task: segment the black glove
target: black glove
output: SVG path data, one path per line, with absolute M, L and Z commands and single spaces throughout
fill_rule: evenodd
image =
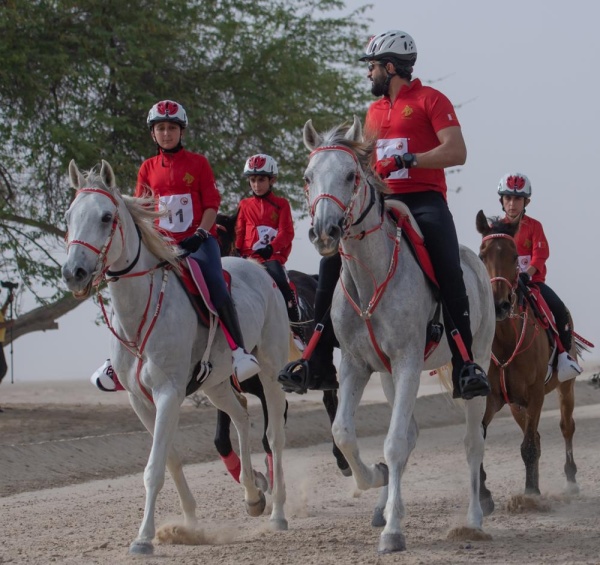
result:
M 256 250 L 256 252 L 255 253 L 265 260 L 268 260 L 273 254 L 273 249 L 272 245 L 269 244 L 264 247 L 260 249 Z
M 527 286 L 531 280 L 531 276 L 528 272 L 524 271 L 519 273 L 519 280 L 523 285 Z
M 189 253 L 193 253 L 197 251 L 200 247 L 203 242 L 209 237 L 209 232 L 202 228 L 198 228 L 195 234 L 182 240 L 179 244 L 180 248 Z

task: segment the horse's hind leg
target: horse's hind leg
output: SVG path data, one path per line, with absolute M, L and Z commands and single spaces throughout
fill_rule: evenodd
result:
M 221 410 L 217 410 L 217 424 L 215 433 L 214 444 L 227 470 L 236 482 L 239 482 L 239 477 L 241 469 L 240 459 L 233 449 L 230 436 L 231 420 L 227 414 Z
M 323 392 L 323 403 L 325 407 L 331 424 L 333 424 L 336 415 L 338 404 L 337 390 L 328 390 Z M 352 472 L 347 461 L 341 451 L 333 440 L 333 454 L 336 459 L 338 467 L 344 476 L 351 476 Z
M 562 383 L 561 382 L 558 388 L 559 399 L 561 416 L 560 425 L 565 444 L 566 458 L 564 469 L 567 481 L 566 490 L 569 494 L 577 494 L 579 491 L 579 487 L 576 481 L 577 466 L 576 466 L 573 455 L 573 438 L 576 426 L 573 418 L 574 404 L 574 388 L 575 378 Z
M 246 407 L 241 404 L 228 381 L 225 381 L 204 391 L 217 409 L 224 411 L 230 416 L 238 433 L 241 465 L 240 482 L 245 490 L 245 502 L 248 513 L 252 516 L 260 516 L 263 512 L 266 505 L 266 500 L 264 494 L 255 484 L 251 460 L 249 436 L 249 417 Z
M 152 448 L 144 474 L 144 482 L 146 490 L 146 502 L 143 519 L 139 531 L 138 536 L 130 546 L 130 552 L 137 554 L 148 554 L 153 552 L 152 540 L 155 534 L 155 511 L 156 499 L 164 483 L 165 471 L 167 466 L 177 488 L 186 526 L 192 527 L 196 525 L 196 504 L 183 473 L 181 458 L 172 446 L 179 419 L 179 410 L 182 400 L 172 391 L 165 394 L 154 393 L 156 412 L 146 401 L 130 395 L 130 401 L 133 408 L 145 427 L 153 436 Z

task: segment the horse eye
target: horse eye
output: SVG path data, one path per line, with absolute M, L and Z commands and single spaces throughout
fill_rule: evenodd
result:
M 352 182 L 354 181 L 356 177 L 356 173 L 354 171 L 350 171 L 352 172 L 349 172 L 346 178 L 347 183 L 348 182 Z
M 303 179 L 305 185 L 309 185 L 310 183 L 310 179 L 306 176 L 304 176 Z
M 113 217 L 112 213 L 108 212 L 107 212 L 103 214 L 101 221 L 104 223 L 108 223 L 112 221 Z

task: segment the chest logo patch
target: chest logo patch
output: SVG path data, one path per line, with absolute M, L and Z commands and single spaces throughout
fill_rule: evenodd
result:
M 402 115 L 406 118 L 410 117 L 414 111 L 411 107 L 407 105 L 404 108 L 402 111 Z
M 183 181 L 187 184 L 185 185 L 189 185 L 193 183 L 194 179 L 193 175 L 189 174 L 191 173 L 186 173 L 183 178 Z

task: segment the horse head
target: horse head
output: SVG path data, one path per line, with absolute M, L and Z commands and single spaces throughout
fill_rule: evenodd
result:
M 336 254 L 341 240 L 362 209 L 369 204 L 365 201 L 373 196 L 359 189 L 363 188 L 368 191 L 364 170 L 369 170 L 368 163 L 372 149 L 372 144 L 364 141 L 362 127 L 359 119 L 355 116 L 353 123 L 350 127 L 343 125 L 337 127 L 322 135 L 318 134 L 310 120 L 306 122 L 303 132 L 304 145 L 311 151 L 308 165 L 304 173 L 305 191 L 312 220 L 312 226 L 309 231 L 309 238 L 320 254 L 326 256 Z
M 71 185 L 76 191 L 75 197 L 66 214 L 66 220 L 68 232 L 67 243 L 67 260 L 62 268 L 63 279 L 76 298 L 83 299 L 90 295 L 92 285 L 97 284 L 109 265 L 119 257 L 122 251 L 124 242 L 122 228 L 119 237 L 114 237 L 119 227 L 119 193 L 116 187 L 114 172 L 109 163 L 103 160 L 99 174 L 93 169 L 84 175 L 79 170 L 73 159 L 69 165 L 69 174 Z
M 519 271 L 517 250 L 514 237 L 518 229 L 518 223 L 505 222 L 497 218 L 492 219 L 491 224 L 481 209 L 476 218 L 476 227 L 482 238 L 479 255 L 488 272 L 492 286 L 496 317 L 498 321 L 504 320 L 510 313 L 514 303 Z

